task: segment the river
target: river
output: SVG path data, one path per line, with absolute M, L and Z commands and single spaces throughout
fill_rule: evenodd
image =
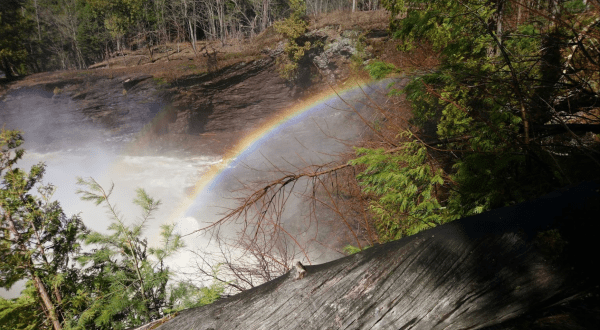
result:
M 330 92 L 298 104 L 292 109 L 283 109 L 271 119 L 266 119 L 234 144 L 223 149 L 221 154 L 192 154 L 188 152 L 175 153 L 152 149 L 152 142 L 145 152 L 129 148 L 143 129 L 166 106 L 159 101 L 131 104 L 119 117 L 121 121 L 110 123 L 95 121 L 80 111 L 80 103 L 69 97 L 34 89 L 11 90 L 0 104 L 0 120 L 7 129 L 18 129 L 24 132 L 26 154 L 18 166 L 26 169 L 37 162 L 43 162 L 48 166 L 43 182 L 55 184 L 57 188 L 54 198 L 59 201 L 67 215 L 80 214 L 88 228 L 98 231 L 105 231 L 110 218 L 102 208 L 78 199 L 76 177 L 93 177 L 107 189 L 114 182 L 115 188 L 111 198 L 128 222 L 134 221 L 139 212 L 132 204 L 136 188 L 141 187 L 152 196 L 161 200 L 162 205 L 149 225 L 145 234 L 151 245 L 158 242 L 159 226 L 164 223 L 177 222 L 179 233 L 186 234 L 218 219 L 225 208 L 233 206 L 231 199 L 243 182 L 258 181 L 277 176 L 275 169 L 291 171 L 309 164 L 323 164 L 336 159 L 337 154 L 350 151 L 348 144 L 360 139 L 366 128 L 354 111 L 349 109 L 342 100 Z M 351 88 L 339 95 L 365 115 L 369 110 L 357 100 L 364 100 L 363 93 L 374 95 L 384 91 L 389 81 L 383 81 L 364 88 Z M 285 217 L 291 222 L 300 216 L 306 216 L 305 208 L 296 201 L 291 201 Z M 185 239 L 188 249 L 206 248 L 207 238 L 192 234 Z M 184 267 L 191 259 L 190 253 L 183 253 L 171 263 L 177 267 Z M 15 296 L 20 288 L 16 285 L 10 292 L 0 292 L 3 297 Z M 322 258 L 330 260 L 341 255 L 325 254 Z

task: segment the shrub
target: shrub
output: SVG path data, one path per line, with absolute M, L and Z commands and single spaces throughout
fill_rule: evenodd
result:
M 296 77 L 298 68 L 298 63 L 304 56 L 305 52 L 311 48 L 311 44 L 309 41 L 305 41 L 303 45 L 300 45 L 298 40 L 306 31 L 308 23 L 305 18 L 306 8 L 306 3 L 302 0 L 290 0 L 290 8 L 292 11 L 291 16 L 283 21 L 277 22 L 274 25 L 275 30 L 289 40 L 288 41 L 284 50 L 286 57 L 278 60 L 279 66 L 279 72 L 281 76 L 289 80 L 293 80 Z
M 396 71 L 396 67 L 392 64 L 383 62 L 384 61 L 375 60 L 366 65 L 366 68 L 370 75 L 373 79 L 381 79 L 385 77 L 389 74 Z

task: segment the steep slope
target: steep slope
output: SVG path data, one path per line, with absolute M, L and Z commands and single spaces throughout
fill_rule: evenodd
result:
M 8 83 L 0 81 L 0 101 L 10 101 L 20 88 L 33 91 L 55 102 L 69 103 L 73 111 L 84 115 L 84 120 L 114 131 L 115 134 L 134 134 L 146 127 L 134 150 L 151 145 L 152 152 L 168 152 L 175 149 L 196 152 L 218 154 L 269 118 L 315 91 L 323 91 L 349 78 L 349 58 L 358 51 L 351 45 L 357 42 L 358 31 L 335 31 L 330 28 L 323 28 L 306 37 L 332 45 L 330 49 L 316 48 L 302 62 L 302 80 L 292 83 L 279 76 L 276 59 L 283 51 L 283 42 L 268 41 L 258 54 L 253 51 L 253 45 L 246 53 L 224 52 L 214 52 L 220 57 L 207 59 L 201 56 L 163 60 L 145 65 L 130 66 L 124 57 L 122 65 L 103 69 L 44 73 L 31 75 L 17 81 Z
M 90 72 L 41 74 L 29 77 L 12 85 L 6 94 L 0 96 L 0 107 L 14 110 L 27 99 L 27 95 L 34 94 L 49 103 L 61 103 L 68 112 L 76 114 L 79 119 L 73 125 L 94 125 L 110 131 L 114 138 L 121 140 L 126 135 L 128 140 L 139 139 L 135 149 L 152 145 L 147 152 L 183 150 L 217 154 L 243 136 L 246 130 L 256 127 L 264 120 L 293 103 L 298 97 L 283 78 L 279 77 L 274 67 L 274 57 L 266 56 L 261 59 L 234 64 L 209 73 L 183 75 L 171 83 L 140 71 L 112 77 Z

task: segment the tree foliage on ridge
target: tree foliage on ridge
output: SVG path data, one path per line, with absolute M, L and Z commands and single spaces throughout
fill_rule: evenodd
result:
M 444 221 L 528 200 L 556 188 L 595 177 L 600 163 L 597 134 L 600 126 L 600 32 L 599 5 L 593 2 L 575 1 L 518 1 L 502 0 L 420 1 L 386 0 L 383 4 L 392 13 L 390 27 L 395 37 L 403 41 L 401 50 L 408 50 L 419 42 L 429 42 L 441 55 L 441 64 L 435 71 L 421 74 L 412 80 L 404 91 L 413 108 L 413 126 L 408 128 L 409 135 L 418 134 L 420 138 L 408 138 L 393 150 L 381 151 L 359 149 L 355 164 L 366 164 L 368 168 L 358 177 L 366 192 L 375 194 L 371 206 L 381 228 L 409 226 L 400 236 L 422 229 L 419 221 L 411 225 L 415 213 L 421 222 L 426 222 L 434 209 Z M 379 231 L 384 239 L 398 238 L 387 230 Z M 437 195 L 431 195 L 432 186 L 445 192 Z
M 190 43 L 196 56 L 200 51 L 196 44 L 198 40 L 220 40 L 223 44 L 231 39 L 238 40 L 258 35 L 276 22 L 294 15 L 296 2 L 288 0 L 81 0 L 5 0 L 0 11 L 0 69 L 10 78 L 13 74 L 20 75 L 28 73 L 55 70 L 84 69 L 93 64 L 133 50 L 143 49 L 148 51 L 152 63 L 154 51 L 164 51 L 168 44 Z M 307 0 L 302 14 L 318 14 L 351 7 L 351 3 L 344 0 Z M 360 2 L 363 8 L 371 10 L 378 8 L 378 2 L 365 0 Z

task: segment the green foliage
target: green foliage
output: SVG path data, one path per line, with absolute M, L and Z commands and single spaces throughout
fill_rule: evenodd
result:
M 36 283 L 35 292 L 29 291 L 28 296 L 11 304 L 13 312 L 26 310 L 21 307 L 35 299 L 36 309 L 48 311 L 50 320 L 57 322 L 59 315 L 68 315 L 75 307 L 74 283 L 78 280 L 78 271 L 73 266 L 72 260 L 80 253 L 80 239 L 87 231 L 79 216 L 66 217 L 59 203 L 51 200 L 55 187 L 51 185 L 40 185 L 46 166 L 42 163 L 32 166 L 29 173 L 14 167 L 25 151 L 17 149 L 23 141 L 19 132 L 2 130 L 0 134 L 0 175 L 4 174 L 0 186 L 0 260 L 0 287 L 9 288 L 17 281 L 27 279 Z M 43 319 L 47 316 L 31 309 L 30 314 Z M 41 319 L 31 319 L 31 324 L 43 323 Z M 35 188 L 37 193 L 31 192 Z
M 99 17 L 104 17 L 104 25 L 112 36 L 114 38 L 122 36 L 134 25 L 144 18 L 143 4 L 143 0 L 87 0 L 91 10 Z
M 153 79 L 156 85 L 161 87 L 166 86 L 169 84 L 167 80 L 163 77 L 154 77 Z
M 0 69 L 5 73 L 8 78 L 12 77 L 13 71 L 19 74 L 24 74 L 25 72 L 23 65 L 25 63 L 28 53 L 24 41 L 32 30 L 32 23 L 23 16 L 21 11 L 22 1 L 16 0 L 4 0 L 0 8 Z
M 267 2 L 251 1 L 219 1 L 109 0 L 3 0 L 0 11 L 0 67 L 11 79 L 11 75 L 54 70 L 84 69 L 91 64 L 110 58 L 127 50 L 134 51 L 142 49 L 151 53 L 157 45 L 186 42 L 195 43 L 199 37 L 212 40 L 249 37 L 261 33 L 274 22 L 284 19 L 290 8 L 293 12 L 289 22 L 300 23 L 290 29 L 281 24 L 288 34 L 295 35 L 295 29 L 302 30 L 306 7 L 303 1 L 292 1 L 291 5 L 284 1 Z M 295 54 L 300 57 L 308 48 L 305 42 L 292 42 L 286 47 L 291 57 L 286 61 L 292 61 Z M 282 69 L 291 72 L 297 68 L 291 62 L 282 61 Z M 150 54 L 152 62 L 156 59 Z
M 495 208 L 507 206 L 529 200 L 541 192 L 553 190 L 554 181 L 548 179 L 549 175 L 543 171 L 539 173 L 529 173 L 526 155 L 512 153 L 495 153 L 493 154 L 474 154 L 464 157 L 454 165 L 456 172 L 453 178 L 460 189 L 452 194 L 449 207 L 457 214 L 464 215 L 471 215 Z M 560 181 L 559 173 L 553 173 L 550 177 Z
M 374 79 L 380 79 L 384 78 L 391 73 L 397 70 L 393 64 L 384 62 L 379 60 L 373 60 L 365 66 L 370 75 Z
M 161 318 L 170 311 L 210 303 L 219 298 L 224 290 L 224 284 L 215 280 L 219 268 L 214 269 L 215 281 L 209 288 L 199 288 L 184 284 L 174 286 L 170 284 L 173 274 L 165 262 L 184 247 L 181 236 L 175 233 L 175 224 L 161 226 L 161 245 L 148 247 L 147 239 L 143 237 L 145 227 L 161 204 L 142 189 L 137 190 L 133 203 L 139 207 L 141 215 L 133 225 L 127 223 L 110 199 L 113 186 L 107 191 L 93 179 L 78 178 L 82 199 L 105 207 L 111 219 L 107 234 L 88 231 L 77 216 L 66 218 L 58 202 L 50 201 L 55 187 L 40 184 L 45 168 L 44 164 L 33 165 L 29 173 L 14 167 L 25 152 L 18 147 L 24 142 L 19 132 L 2 130 L 0 136 L 0 198 L 0 287 L 9 288 L 17 281 L 27 278 L 27 287 L 17 299 L 10 300 L 0 299 L 0 329 L 56 329 L 60 327 L 71 329 L 125 329 Z M 82 242 L 92 248 L 81 251 Z M 37 193 L 31 193 L 37 187 Z
M 369 248 L 370 246 L 363 247 L 362 249 L 358 247 L 351 245 L 348 245 L 344 246 L 343 250 L 346 254 L 351 255 L 362 251 Z
M 366 167 L 358 176 L 364 191 L 371 196 L 370 209 L 377 219 L 376 226 L 381 240 L 395 239 L 456 218 L 524 201 L 566 184 L 583 173 L 597 177 L 597 167 L 581 170 L 580 162 L 600 164 L 597 158 L 569 138 L 543 130 L 550 121 L 561 122 L 558 112 L 583 114 L 597 106 L 589 97 L 598 100 L 599 64 L 584 52 L 600 55 L 596 46 L 600 32 L 596 10 L 588 10 L 581 1 L 560 2 L 555 9 L 544 1 L 536 9 L 519 8 L 527 12 L 518 22 L 512 2 L 471 0 L 461 1 L 384 0 L 383 4 L 391 13 L 390 26 L 394 36 L 403 41 L 400 49 L 407 50 L 424 41 L 441 53 L 441 65 L 435 70 L 416 77 L 406 87 L 404 92 L 413 109 L 412 123 L 424 135 L 437 141 L 430 147 L 416 141 L 402 142 L 392 150 L 357 149 L 358 157 L 350 163 Z M 374 63 L 369 69 L 375 77 L 383 76 L 391 69 L 380 63 Z M 570 152 L 569 157 L 556 158 L 553 150 L 557 147 Z M 575 46 L 567 46 L 574 40 L 584 40 L 583 34 L 591 37 Z M 401 136 L 411 136 L 405 132 Z
M 127 224 L 116 207 L 109 201 L 113 186 L 107 191 L 92 178 L 86 179 L 78 178 L 78 184 L 84 188 L 77 191 L 83 200 L 105 206 L 111 219 L 109 226 L 109 234 L 93 232 L 85 236 L 85 243 L 96 247 L 95 252 L 82 254 L 78 259 L 87 272 L 88 290 L 96 293 L 90 305 L 77 322 L 77 326 L 84 327 L 89 324 L 102 328 L 125 328 L 146 323 L 164 316 L 165 310 L 169 308 L 167 284 L 173 274 L 166 265 L 165 260 L 184 247 L 180 235 L 174 233 L 175 224 L 161 226 L 162 245 L 156 248 L 147 246 L 147 241 L 143 236 L 144 229 L 161 202 L 152 198 L 142 189 L 138 189 L 133 203 L 141 208 L 141 216 L 135 224 Z
M 357 73 L 363 70 L 364 66 L 364 63 L 367 58 L 368 54 L 366 50 L 367 47 L 365 33 L 358 34 L 357 31 L 357 36 L 353 39 L 356 52 L 350 56 L 351 64 L 350 64 L 352 71 Z
M 171 289 L 171 293 L 169 297 L 170 304 L 174 307 L 174 311 L 178 311 L 210 304 L 214 302 L 220 298 L 225 290 L 225 284 L 217 279 L 217 273 L 218 275 L 220 265 L 217 265 L 213 270 L 213 281 L 209 287 L 200 287 L 188 282 L 179 282 Z
M 103 59 L 104 48 L 110 39 L 110 35 L 106 30 L 102 18 L 96 14 L 90 2 L 85 1 L 81 1 L 77 9 L 77 17 L 80 23 L 77 27 L 77 33 L 76 38 L 80 43 L 80 51 L 86 63 L 91 63 Z
M 351 165 L 364 165 L 365 169 L 356 176 L 363 188 L 363 192 L 372 196 L 370 210 L 376 217 L 375 225 L 381 242 L 385 242 L 414 234 L 424 229 L 431 228 L 453 219 L 439 200 L 444 179 L 444 172 L 438 168 L 427 152 L 426 147 L 416 141 L 404 142 L 396 152 L 387 152 L 383 149 L 375 149 L 357 148 L 356 152 L 359 157 L 351 161 Z M 404 134 L 410 137 L 409 133 Z
M 15 299 L 7 300 L 0 297 L 0 330 L 27 330 L 50 329 L 42 323 L 45 318 L 36 298 L 37 292 L 30 281 L 21 296 Z
M 290 5 L 291 15 L 286 19 L 279 22 L 275 22 L 274 29 L 288 40 L 284 50 L 286 56 L 279 64 L 279 71 L 281 76 L 289 80 L 292 80 L 296 77 L 298 68 L 298 62 L 304 58 L 305 52 L 311 48 L 311 44 L 308 40 L 301 44 L 299 40 L 300 38 L 306 31 L 308 24 L 305 18 L 306 12 L 306 4 L 304 0 L 290 0 Z

